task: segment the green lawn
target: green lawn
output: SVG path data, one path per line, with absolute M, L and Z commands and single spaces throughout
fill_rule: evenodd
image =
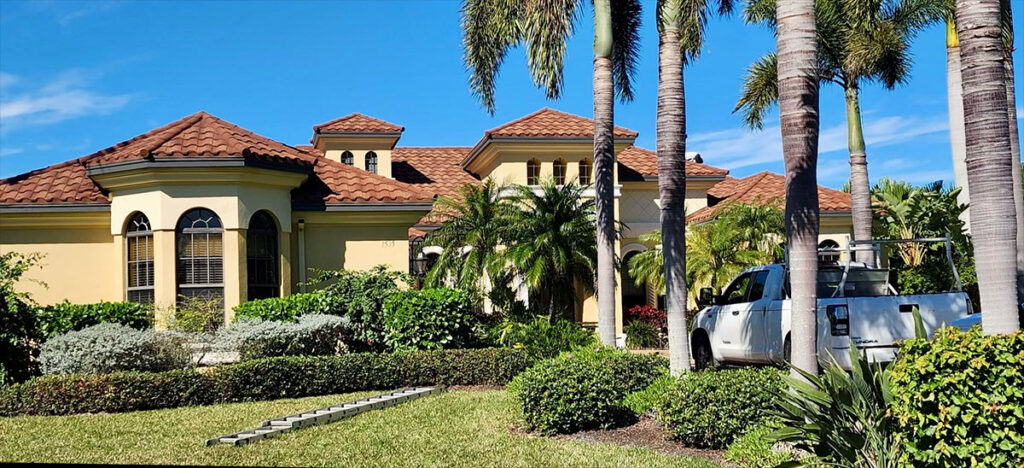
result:
M 333 424 L 304 429 L 242 447 L 223 445 L 204 447 L 204 439 L 253 427 L 264 419 L 356 399 L 370 394 L 364 393 L 117 414 L 52 417 L 26 416 L 0 419 L 0 462 L 190 464 L 239 465 L 387 466 L 637 466 L 718 467 L 708 460 L 662 455 L 645 449 L 557 440 L 509 432 L 514 423 L 512 403 L 504 391 L 458 391 L 427 397 L 386 409 L 373 411 Z

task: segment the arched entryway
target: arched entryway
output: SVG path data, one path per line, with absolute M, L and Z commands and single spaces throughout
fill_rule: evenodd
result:
M 626 253 L 622 258 L 621 281 L 620 289 L 621 293 L 622 310 L 627 311 L 636 306 L 647 305 L 647 287 L 642 283 L 638 286 L 634 277 L 630 275 L 629 262 L 634 256 L 641 251 L 635 250 Z

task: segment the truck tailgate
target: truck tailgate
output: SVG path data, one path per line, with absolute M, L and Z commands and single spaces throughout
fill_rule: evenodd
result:
M 968 300 L 965 293 L 948 293 L 846 298 L 850 316 L 850 337 L 860 347 L 893 346 L 898 340 L 914 338 L 914 328 L 913 309 L 919 310 L 922 320 L 929 335 L 933 334 L 936 329 L 968 314 Z

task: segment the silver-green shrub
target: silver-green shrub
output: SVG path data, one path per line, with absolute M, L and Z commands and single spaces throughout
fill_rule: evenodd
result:
M 229 351 L 238 351 L 243 360 L 269 357 L 288 356 L 340 355 L 347 351 L 353 335 L 353 327 L 350 318 L 331 315 L 306 315 L 298 317 L 295 323 L 275 321 L 241 320 L 218 331 L 214 349 Z
M 124 371 L 143 371 L 156 372 L 190 367 L 191 359 L 188 336 L 173 332 L 156 332 L 152 330 L 139 330 L 120 324 L 104 323 L 55 337 L 42 344 L 39 358 L 44 374 L 91 374 Z

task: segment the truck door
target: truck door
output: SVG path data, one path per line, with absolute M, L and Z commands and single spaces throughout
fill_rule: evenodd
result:
M 749 286 L 748 297 L 749 306 L 747 310 L 740 312 L 740 316 L 744 316 L 744 329 L 741 336 L 747 343 L 745 356 L 748 361 L 757 362 L 766 362 L 770 360 L 769 351 L 769 334 L 771 327 L 769 322 L 778 320 L 777 314 L 770 314 L 769 309 L 772 298 L 766 297 L 765 290 L 769 275 L 768 270 L 754 272 Z M 778 324 L 773 328 L 778 329 Z
M 750 305 L 747 301 L 747 294 L 753 273 L 746 273 L 735 278 L 722 294 L 720 308 L 716 318 L 716 324 L 712 339 L 712 345 L 719 351 L 720 359 L 728 361 L 742 361 L 746 359 L 745 321 L 749 313 Z

